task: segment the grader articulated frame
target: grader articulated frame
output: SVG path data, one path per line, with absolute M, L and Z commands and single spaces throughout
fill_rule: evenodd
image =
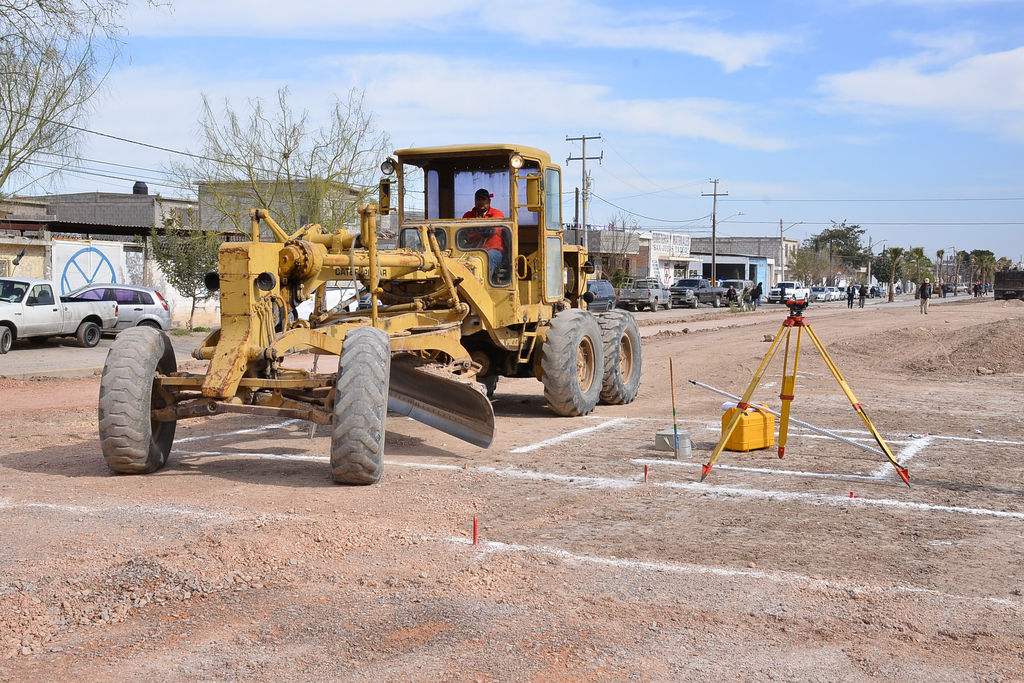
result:
M 513 267 L 496 281 L 481 250 L 462 245 L 452 236 L 474 223 L 449 216 L 433 221 L 401 221 L 409 247 L 378 250 L 376 206 L 362 207 L 360 233 L 328 233 L 315 223 L 287 234 L 264 209 L 250 211 L 252 241 L 223 243 L 220 248 L 218 272 L 207 277 L 207 288 L 220 290 L 221 324 L 192 352 L 196 359 L 210 361 L 205 374 L 179 373 L 168 337 L 155 329 L 134 327 L 121 333 L 109 352 L 100 385 L 99 430 L 107 466 L 120 473 L 149 473 L 166 464 L 177 420 L 229 413 L 295 418 L 331 426 L 332 477 L 339 483 L 371 484 L 381 476 L 386 414 L 390 411 L 411 417 L 483 448 L 491 445 L 495 418 L 483 385 L 492 390 L 498 376 L 535 376 L 544 383 L 546 399 L 557 414 L 574 415 L 589 413 L 599 401 L 616 404 L 634 400 L 641 373 L 640 339 L 632 316 L 617 311 L 598 318 L 585 309 L 588 265 L 584 249 L 561 244 L 561 231 L 547 231 L 546 248 L 519 238 L 518 215 L 516 149 L 506 147 L 483 150 L 489 160 L 503 154 L 510 167 L 513 215 L 498 228 L 512 235 L 510 249 L 519 251 Z M 326 284 L 347 281 L 370 293 L 368 310 L 326 309 Z M 287 365 L 288 357 L 303 352 L 338 357 L 337 372 L 319 372 Z M 463 162 L 476 147 L 405 151 L 412 163 L 426 163 L 455 149 Z M 530 176 L 533 215 L 544 215 L 539 173 Z M 296 305 L 312 297 L 315 305 L 308 321 L 296 317 Z M 525 148 L 536 168 L 554 168 L 545 154 Z M 569 282 L 571 291 L 556 290 L 544 277 Z M 275 241 L 261 241 L 261 226 L 266 226 Z

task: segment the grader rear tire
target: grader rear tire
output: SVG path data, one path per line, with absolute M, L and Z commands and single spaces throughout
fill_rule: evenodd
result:
M 600 328 L 595 317 L 588 310 L 570 309 L 557 314 L 552 320 L 543 345 L 541 366 L 545 397 L 554 412 L 563 416 L 576 416 L 588 414 L 594 409 L 600 397 L 604 364 L 603 342 Z
M 626 313 L 603 316 L 598 320 L 602 331 L 604 356 L 602 387 L 600 398 L 601 404 L 630 404 L 636 397 L 642 376 L 642 356 L 639 331 L 634 317 Z
M 176 371 L 176 361 L 170 341 L 162 332 L 148 328 L 130 328 L 118 335 L 109 350 L 101 379 L 99 395 L 99 432 L 102 452 L 107 465 L 114 472 L 125 474 L 142 474 L 154 472 L 166 464 L 174 437 L 176 421 L 161 422 L 151 419 L 151 408 L 165 406 L 163 396 L 156 390 L 154 379 L 156 373 L 168 374 Z
M 391 354 L 389 335 L 382 330 L 371 327 L 359 327 L 349 331 L 344 338 L 336 381 L 331 446 L 331 460 L 332 478 L 336 483 L 352 485 L 368 485 L 376 483 L 381 477 L 390 372 Z

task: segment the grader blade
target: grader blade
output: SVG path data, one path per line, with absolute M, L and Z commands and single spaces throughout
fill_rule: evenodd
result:
M 392 363 L 389 388 L 388 410 L 414 419 L 474 445 L 484 448 L 490 447 L 494 432 L 494 415 L 489 399 L 470 383 L 424 371 L 400 362 Z

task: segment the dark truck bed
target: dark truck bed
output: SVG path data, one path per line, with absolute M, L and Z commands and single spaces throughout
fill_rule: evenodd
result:
M 1016 270 L 1012 271 L 995 272 L 993 291 L 994 299 L 1019 299 L 1024 300 L 1024 270 Z

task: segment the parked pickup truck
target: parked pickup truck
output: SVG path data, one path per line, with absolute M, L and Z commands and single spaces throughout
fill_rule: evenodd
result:
M 30 278 L 10 277 L 0 279 L 0 354 L 6 354 L 10 349 L 13 341 L 18 338 L 29 338 L 35 340 L 43 340 L 51 336 L 75 336 L 80 346 L 95 347 L 101 338 L 101 328 L 114 328 L 118 314 L 118 304 L 113 301 L 100 301 L 63 298 L 57 293 L 57 289 L 50 281 Z
M 995 300 L 1006 299 L 1019 299 L 1024 300 L 1024 271 L 1018 270 L 1011 271 L 996 271 L 993 286 L 993 296 Z
M 699 303 L 709 304 L 716 308 L 722 306 L 726 301 L 726 288 L 713 286 L 709 280 L 702 278 L 683 278 L 675 281 L 670 289 L 673 306 L 696 308 Z
M 810 289 L 804 285 L 802 281 L 787 281 L 778 283 L 769 290 L 767 301 L 770 303 L 783 303 L 790 299 L 798 299 L 810 300 Z
M 657 278 L 627 278 L 617 292 L 617 305 L 631 311 L 641 310 L 647 308 L 653 312 L 661 308 L 670 309 L 672 306 L 670 292 Z

